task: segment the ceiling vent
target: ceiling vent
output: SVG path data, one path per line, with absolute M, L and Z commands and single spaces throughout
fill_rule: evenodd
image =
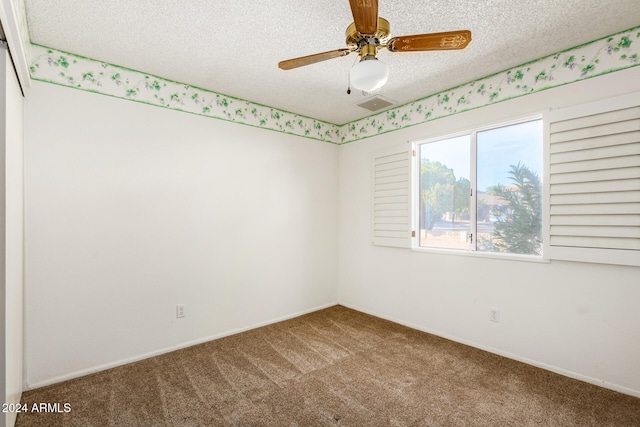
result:
M 396 102 L 383 97 L 379 95 L 374 96 L 369 98 L 355 105 L 359 106 L 373 112 L 381 110 L 390 106 L 394 105 Z

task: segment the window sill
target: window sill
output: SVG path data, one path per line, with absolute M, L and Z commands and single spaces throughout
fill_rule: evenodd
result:
M 498 259 L 500 260 L 529 262 L 540 263 L 550 263 L 549 259 L 544 258 L 544 256 L 538 256 L 514 254 L 497 253 L 470 251 L 446 249 L 429 248 L 421 247 L 412 247 L 412 252 L 430 253 L 434 254 L 449 255 L 482 258 Z

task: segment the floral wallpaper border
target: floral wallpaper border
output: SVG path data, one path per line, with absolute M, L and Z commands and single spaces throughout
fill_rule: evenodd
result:
M 30 72 L 32 79 L 71 87 L 82 90 L 199 115 L 328 142 L 336 144 L 339 139 L 339 128 L 334 124 L 296 114 L 170 80 L 149 74 L 106 63 L 32 43 L 31 50 L 32 57 Z
M 31 43 L 32 57 L 30 71 L 32 79 L 195 114 L 337 144 L 343 144 L 417 125 L 436 119 L 582 80 L 640 65 L 640 26 L 495 74 L 343 125 L 333 124 L 181 83 Z
M 447 116 L 493 104 L 559 86 L 640 65 L 640 26 L 629 30 L 566 50 L 454 88 L 345 124 L 341 128 L 339 143 L 347 143 L 416 125 Z

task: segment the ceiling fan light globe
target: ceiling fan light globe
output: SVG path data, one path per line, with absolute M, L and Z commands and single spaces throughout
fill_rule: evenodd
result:
M 389 71 L 389 67 L 384 63 L 376 59 L 363 59 L 352 67 L 350 71 L 350 79 L 351 85 L 357 89 L 367 92 L 371 92 L 381 88 L 385 85 L 388 79 Z

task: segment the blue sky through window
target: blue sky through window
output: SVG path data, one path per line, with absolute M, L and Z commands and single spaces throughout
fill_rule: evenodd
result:
M 485 131 L 477 133 L 477 161 L 478 167 L 477 187 L 479 191 L 486 191 L 488 187 L 498 184 L 510 187 L 513 183 L 509 176 L 510 165 L 516 165 L 520 163 L 524 165 L 541 177 L 542 173 L 542 120 L 537 120 Z
M 501 184 L 508 187 L 513 184 L 509 176 L 510 165 L 523 164 L 542 178 L 542 119 L 533 121 L 477 132 L 477 186 L 478 190 L 484 192 L 488 188 L 497 184 Z M 431 161 L 438 161 L 454 170 L 456 179 L 463 178 L 470 179 L 470 160 L 468 147 L 470 143 L 470 135 L 464 135 L 428 144 L 421 152 L 423 158 L 427 158 Z

